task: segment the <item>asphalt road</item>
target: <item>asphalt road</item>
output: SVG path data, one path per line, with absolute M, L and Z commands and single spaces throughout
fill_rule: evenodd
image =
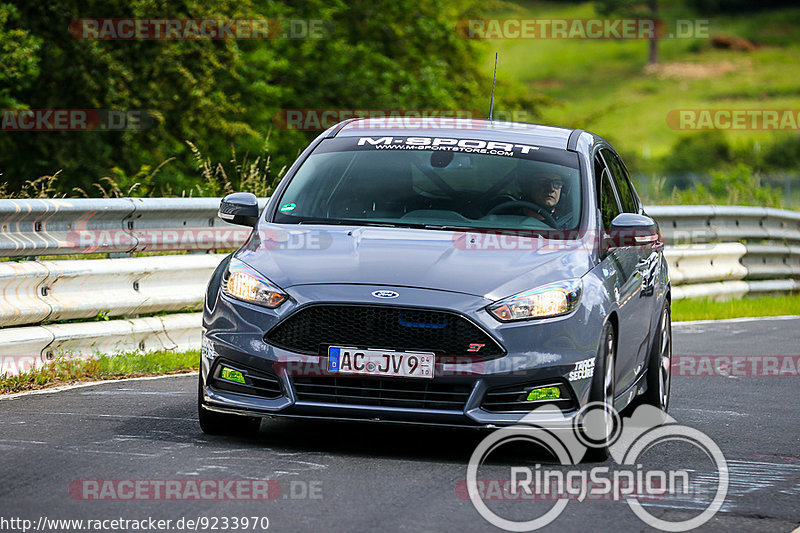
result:
M 486 434 L 467 430 L 443 430 L 373 424 L 325 423 L 277 419 L 265 421 L 256 437 L 208 437 L 201 433 L 195 416 L 195 374 L 160 379 L 107 383 L 53 393 L 31 395 L 0 401 L 0 478 L 0 531 L 22 531 L 23 518 L 46 530 L 63 530 L 39 519 L 144 519 L 186 521 L 204 517 L 197 530 L 215 525 L 233 530 L 233 517 L 267 517 L 271 531 L 371 532 L 376 531 L 496 531 L 456 489 L 463 484 L 469 455 Z M 783 366 L 784 375 L 675 376 L 670 414 L 679 422 L 708 434 L 725 454 L 730 470 L 730 487 L 721 511 L 699 531 L 794 531 L 800 524 L 800 376 Z M 800 355 L 800 320 L 767 320 L 674 326 L 674 355 Z M 120 480 L 179 480 L 183 491 L 198 480 L 238 480 L 258 478 L 278 481 L 270 490 L 277 499 L 266 501 L 231 501 L 232 492 L 223 492 L 224 501 L 203 501 L 138 499 L 113 501 L 107 498 L 132 494 Z M 545 531 L 653 531 L 622 501 L 573 501 Z M 680 468 L 692 471 L 693 479 L 714 478 L 709 458 L 679 446 L 648 454 L 649 468 Z M 702 495 L 648 503 L 644 508 L 660 519 L 675 521 L 697 515 L 709 500 Z M 513 449 L 484 465 L 480 478 L 508 478 L 509 464 L 530 463 L 530 453 Z M 498 514 L 530 519 L 539 515 L 542 503 L 516 502 L 493 503 Z M 107 522 L 100 527 L 107 532 L 116 524 Z

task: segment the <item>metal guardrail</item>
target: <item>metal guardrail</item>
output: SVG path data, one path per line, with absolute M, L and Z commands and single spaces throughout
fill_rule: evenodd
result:
M 185 313 L 154 317 L 91 322 L 45 324 L 49 322 L 95 317 L 102 312 L 107 316 L 134 317 L 140 314 L 194 310 L 200 307 L 208 278 L 223 256 L 218 253 L 80 260 L 33 260 L 0 262 L 0 375 L 29 364 L 43 364 L 50 355 L 66 351 L 80 356 L 134 350 L 200 348 L 200 313 Z M 0 200 L 0 257 L 37 257 L 69 254 L 106 253 L 113 257 L 140 251 L 207 251 L 236 248 L 247 239 L 250 229 L 231 225 L 216 218 L 219 198 L 123 198 L 113 199 Z M 800 212 L 751 207 L 675 206 L 652 206 L 646 211 L 659 221 L 667 246 L 665 253 L 673 280 L 673 298 L 699 297 L 730 298 L 752 293 L 800 291 Z M 262 209 L 268 199 L 259 201 Z
M 769 208 L 734 206 L 653 206 L 646 208 L 647 213 L 658 221 L 667 244 L 694 244 L 715 242 L 769 241 L 782 244 L 800 244 L 800 212 Z
M 110 317 L 131 316 L 161 312 L 189 311 L 199 309 L 204 291 L 213 272 L 225 254 L 193 254 L 114 259 L 6 262 L 0 264 L 0 324 L 10 326 L 90 318 L 103 314 Z
M 654 206 L 646 209 L 647 213 L 658 220 L 667 247 L 665 252 L 673 283 L 673 299 L 694 297 L 723 298 L 739 298 L 747 294 L 800 291 L 800 212 L 769 208 L 734 206 Z
M 128 253 L 145 251 L 196 250 L 202 251 L 235 248 L 242 244 L 249 235 L 249 230 L 223 221 L 216 217 L 220 198 L 119 198 L 115 199 L 48 199 L 0 200 L 0 257 L 15 257 L 94 253 Z M 260 208 L 265 207 L 268 198 L 260 199 Z
M 98 354 L 111 354 L 123 352 L 169 350 L 185 351 L 200 348 L 201 313 L 185 313 L 162 316 L 98 322 L 86 322 L 10 328 L 0 330 L 0 374 L 15 375 L 24 370 L 41 367 L 56 355 L 68 354 L 72 357 L 86 358 Z
M 745 244 L 746 252 L 742 259 L 742 263 L 748 272 L 747 279 L 792 278 L 800 278 L 800 246 L 789 246 L 778 244 Z
M 669 272 L 672 284 L 677 285 L 714 281 L 744 279 L 749 272 L 740 261 L 746 252 L 746 247 L 740 243 L 723 243 L 698 246 L 694 245 L 680 245 L 665 247 L 665 256 L 669 265 Z
M 727 299 L 737 299 L 749 294 L 762 294 L 792 292 L 800 290 L 800 281 L 793 279 L 782 279 L 780 280 L 746 281 L 726 281 L 711 283 L 703 283 L 673 286 L 672 291 L 673 299 L 696 298 Z

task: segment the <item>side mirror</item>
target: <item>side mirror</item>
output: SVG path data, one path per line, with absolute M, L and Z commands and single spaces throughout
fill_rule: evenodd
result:
M 221 201 L 218 213 L 219 218 L 229 223 L 253 227 L 257 224 L 259 213 L 258 201 L 255 195 L 251 193 L 237 192 L 225 196 Z
M 620 247 L 649 246 L 657 244 L 660 240 L 659 228 L 657 222 L 653 219 L 647 216 L 633 213 L 621 213 L 612 220 L 609 232 L 610 236 L 610 247 Z

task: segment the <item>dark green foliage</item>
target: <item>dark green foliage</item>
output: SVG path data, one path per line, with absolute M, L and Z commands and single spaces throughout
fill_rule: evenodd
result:
M 763 0 L 756 2 L 749 0 L 694 0 L 693 5 L 699 12 L 705 15 L 725 15 L 733 13 L 741 13 L 758 11 L 762 11 L 784 7 L 792 7 L 797 5 L 796 0 Z
M 291 163 L 308 141 L 320 132 L 282 131 L 275 118 L 279 109 L 484 109 L 491 84 L 490 73 L 477 70 L 479 43 L 459 38 L 454 29 L 456 20 L 473 15 L 478 2 L 423 2 L 321 1 L 288 2 L 245 0 L 89 0 L 79 3 L 69 0 L 43 2 L 17 1 L 13 6 L 0 0 L 0 58 L 4 66 L 0 79 L 0 100 L 4 109 L 86 109 L 147 110 L 153 118 L 151 126 L 142 131 L 10 133 L 0 134 L 0 171 L 11 195 L 27 180 L 62 171 L 57 184 L 60 192 L 72 195 L 74 186 L 93 196 L 98 192 L 95 182 L 108 192 L 110 178 L 124 195 L 198 194 L 208 176 L 198 172 L 196 157 L 185 141 L 191 141 L 207 161 L 229 161 L 233 150 L 241 160 L 265 162 L 267 152 L 276 171 Z M 324 20 L 324 38 L 208 41 L 78 40 L 67 31 L 72 20 L 91 17 L 303 19 Z M 534 116 L 535 97 L 513 93 L 505 99 Z
M 678 205 L 744 205 L 766 207 L 782 207 L 782 197 L 781 190 L 762 183 L 761 176 L 749 166 L 740 163 L 729 171 L 711 171 L 711 180 L 708 184 L 697 183 L 694 188 L 682 189 L 674 189 L 672 194 L 671 203 Z
M 781 137 L 763 151 L 763 168 L 770 170 L 800 170 L 800 134 L 795 133 Z
M 670 174 L 677 174 L 689 172 L 704 173 L 728 164 L 732 161 L 732 151 L 721 131 L 714 130 L 689 133 L 683 137 L 674 145 L 670 154 L 664 159 L 663 164 L 664 171 Z

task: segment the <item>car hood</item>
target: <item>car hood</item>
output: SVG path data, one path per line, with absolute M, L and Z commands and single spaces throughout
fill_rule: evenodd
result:
M 463 293 L 495 300 L 551 282 L 580 277 L 591 268 L 591 248 L 586 241 L 565 241 L 487 233 L 399 228 L 332 226 L 296 226 L 261 224 L 245 246 L 235 256 L 259 271 L 277 285 L 286 289 L 298 285 L 321 284 L 362 284 L 433 289 Z

